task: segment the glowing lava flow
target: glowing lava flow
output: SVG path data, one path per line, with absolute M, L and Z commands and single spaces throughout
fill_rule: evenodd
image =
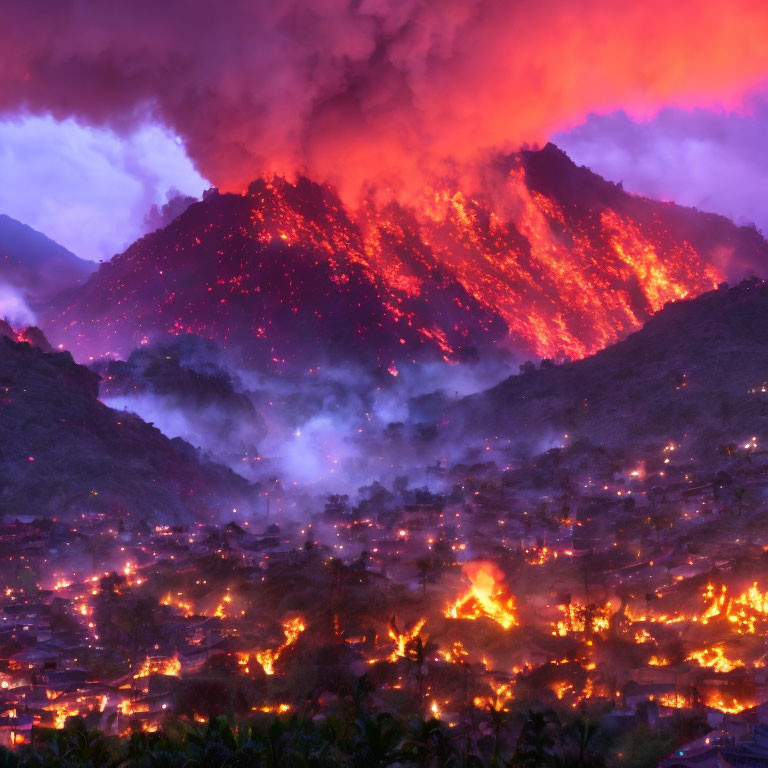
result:
M 294 361 L 305 367 L 307 354 L 317 355 L 336 329 L 352 329 L 344 355 L 371 353 L 387 368 L 420 352 L 456 361 L 462 348 L 494 343 L 508 334 L 535 355 L 582 358 L 625 336 L 669 301 L 697 295 L 716 286 L 722 277 L 709 261 L 718 247 L 759 251 L 766 245 L 727 224 L 703 220 L 698 228 L 678 209 L 630 197 L 617 188 L 588 205 L 578 186 L 603 184 L 596 176 L 584 181 L 573 164 L 553 149 L 518 157 L 497 177 L 492 194 L 478 195 L 443 183 L 427 188 L 407 206 L 367 204 L 349 211 L 332 189 L 301 178 L 294 184 L 280 178 L 256 180 L 244 195 L 212 196 L 170 226 L 139 241 L 111 261 L 109 270 L 99 270 L 49 323 L 54 342 L 97 355 L 130 349 L 162 333 L 194 333 L 228 344 L 247 344 L 249 356 L 279 368 Z M 542 192 L 535 186 L 548 157 L 576 192 Z M 318 325 L 316 336 L 295 335 L 295 327 L 305 315 Z
M 463 568 L 464 573 L 471 583 L 470 588 L 445 610 L 444 614 L 447 618 L 468 619 L 473 620 L 483 617 L 491 618 L 506 630 L 517 625 L 514 598 L 506 595 L 506 591 L 502 583 L 503 575 L 493 563 L 486 561 L 467 563 Z

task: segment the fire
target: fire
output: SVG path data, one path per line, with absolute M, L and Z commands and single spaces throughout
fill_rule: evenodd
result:
M 259 707 L 254 707 L 252 711 L 256 711 L 269 714 L 283 714 L 291 710 L 291 705 L 284 703 L 274 705 L 263 705 Z M 205 722 L 204 718 L 201 722 Z
M 727 714 L 738 714 L 751 706 L 741 702 L 734 697 L 724 697 L 722 693 L 718 693 L 707 696 L 705 701 L 706 705 Z
M 493 620 L 506 630 L 517 625 L 514 597 L 506 595 L 506 590 L 502 582 L 503 574 L 493 563 L 485 561 L 464 564 L 463 571 L 471 583 L 470 588 L 445 610 L 444 615 L 448 618 L 453 618 L 474 620 L 484 616 Z
M 554 684 L 552 689 L 559 701 L 563 699 L 567 693 L 573 692 L 573 685 L 569 682 L 559 682 Z
M 696 661 L 700 666 L 710 668 L 719 673 L 727 673 L 739 667 L 744 667 L 744 662 L 740 660 L 731 660 L 726 657 L 722 645 L 716 645 L 710 648 L 690 653 L 685 659 L 691 661 Z
M 213 615 L 218 618 L 226 618 L 225 607 L 232 603 L 232 598 L 227 589 L 227 591 L 221 601 L 217 606 Z
M 478 707 L 488 707 L 497 710 L 504 710 L 513 698 L 513 683 L 493 683 L 491 687 L 492 694 L 487 696 L 474 697 L 474 704 Z
M 61 707 L 53 705 L 44 708 L 54 712 L 54 728 L 59 729 L 63 729 L 65 726 L 67 718 L 72 717 L 77 717 L 80 713 L 79 709 L 66 706 L 61 706 Z
M 426 622 L 426 618 L 422 618 L 413 625 L 410 630 L 403 633 L 399 632 L 394 619 L 391 620 L 388 632 L 389 637 L 394 641 L 395 645 L 394 649 L 388 658 L 389 662 L 396 662 L 398 658 L 405 658 L 407 645 L 418 637 Z
M 732 601 L 728 608 L 728 620 L 736 627 L 736 631 L 743 634 L 755 634 L 757 620 L 765 622 L 768 618 L 768 592 L 762 592 L 755 581 L 750 588 Z
M 169 592 L 160 600 L 160 604 L 164 606 L 171 606 L 182 611 L 185 617 L 190 617 L 194 615 L 194 610 L 192 604 L 179 599 L 182 593 L 177 593 L 176 598 Z
M 463 645 L 460 641 L 455 641 L 449 650 L 440 652 L 447 663 L 460 663 L 466 661 L 469 655 Z M 487 666 L 485 659 L 484 661 L 485 666 Z
M 558 558 L 558 551 L 549 549 L 546 545 L 540 548 L 535 548 L 525 551 L 526 561 L 529 565 L 544 565 L 549 562 Z
M 294 644 L 300 635 L 306 628 L 304 621 L 299 617 L 285 621 L 283 624 L 283 629 L 285 636 L 285 641 L 277 649 L 267 649 L 262 651 L 256 652 L 255 657 L 256 661 L 260 664 L 266 674 L 271 675 L 275 674 L 274 665 L 286 648 Z M 241 666 L 244 661 L 240 660 Z
M 710 583 L 706 589 L 704 596 L 705 600 L 711 601 L 709 606 L 701 617 L 702 623 L 706 624 L 711 619 L 720 615 L 725 604 L 727 589 L 723 584 L 719 595 L 715 595 L 715 589 Z
M 688 707 L 688 702 L 685 696 L 677 692 L 672 693 L 666 693 L 659 696 L 658 703 L 664 706 L 680 709 Z
M 415 348 L 426 348 L 443 359 L 454 360 L 459 346 L 510 333 L 534 355 L 581 358 L 623 337 L 669 301 L 701 293 L 719 284 L 721 277 L 666 219 L 637 220 L 601 203 L 592 211 L 535 191 L 527 164 L 542 161 L 518 157 L 490 195 L 476 195 L 442 182 L 426 187 L 406 207 L 367 205 L 356 211 L 347 210 L 331 188 L 277 178 L 256 180 L 247 193 L 249 227 L 238 226 L 224 214 L 193 228 L 177 250 L 178 264 L 167 263 L 168 272 L 195 262 L 199 249 L 220 240 L 219 275 L 195 293 L 167 295 L 163 282 L 149 288 L 134 264 L 144 262 L 126 255 L 113 261 L 114 270 L 92 279 L 81 298 L 52 321 L 69 348 L 85 347 L 98 354 L 133 345 L 135 317 L 126 310 L 142 315 L 142 332 L 195 333 L 227 343 L 240 330 L 269 350 L 269 360 L 285 361 L 293 350 L 278 348 L 280 329 L 272 323 L 270 307 L 262 308 L 268 319 L 256 322 L 246 300 L 241 317 L 233 317 L 232 296 L 263 295 L 264 285 L 242 265 L 241 250 L 226 246 L 233 233 L 246 240 L 243 246 L 253 260 L 266 248 L 299 249 L 328 266 L 329 289 L 376 290 L 385 318 L 399 333 L 381 358 L 392 376 L 399 374 L 396 357 L 401 351 L 410 359 Z M 434 274 L 459 311 L 453 313 L 435 312 L 436 290 Z M 98 317 L 84 311 L 91 293 L 107 294 L 114 298 Z M 280 301 L 297 310 L 301 295 Z M 203 227 L 208 245 L 201 246 Z M 138 251 L 151 245 L 136 243 Z
M 607 602 L 604 606 L 592 605 L 585 605 L 574 603 L 558 606 L 564 615 L 563 619 L 558 621 L 552 634 L 563 637 L 571 633 L 580 633 L 589 634 L 603 632 L 609 629 L 612 606 L 611 602 Z
M 179 676 L 181 671 L 181 664 L 177 653 L 171 659 L 154 659 L 147 657 L 138 672 L 134 676 L 135 679 L 149 676 L 151 674 L 158 674 L 170 676 Z

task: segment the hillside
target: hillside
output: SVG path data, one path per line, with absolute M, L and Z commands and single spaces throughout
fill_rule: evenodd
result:
M 98 375 L 74 363 L 69 353 L 47 353 L 26 343 L 0 336 L 0 471 L 0 516 L 26 515 L 61 518 L 92 512 L 115 512 L 156 522 L 211 518 L 238 505 L 245 509 L 253 492 L 247 482 L 233 472 L 203 459 L 191 446 L 180 440 L 171 440 L 133 414 L 110 409 L 98 401 Z
M 501 444 L 527 441 L 540 451 L 548 444 L 585 438 L 595 445 L 659 449 L 668 440 L 686 443 L 687 455 L 710 456 L 730 442 L 750 442 L 752 438 L 768 435 L 768 283 L 753 279 L 730 289 L 726 284 L 695 299 L 671 303 L 649 320 L 640 331 L 587 359 L 561 365 L 526 366 L 527 370 L 482 393 L 464 399 L 450 409 L 446 432 L 478 435 Z
M 85 281 L 96 268 L 95 264 L 79 258 L 62 246 L 28 226 L 4 214 L 0 214 L 0 283 L 11 286 L 20 292 L 28 306 L 35 312 L 46 308 L 51 298 L 64 290 Z
M 114 353 L 125 357 L 135 346 L 168 334 L 195 333 L 239 350 L 247 361 L 262 368 L 306 370 L 325 363 L 360 362 L 385 368 L 407 361 L 426 359 L 463 360 L 498 342 L 537 356 L 581 358 L 627 335 L 669 300 L 698 295 L 720 283 L 724 271 L 768 263 L 768 244 L 755 230 L 737 227 L 724 218 L 628 195 L 623 189 L 572 163 L 560 150 L 550 145 L 539 151 L 522 152 L 497 161 L 478 195 L 445 182 L 409 206 L 368 204 L 349 211 L 331 188 L 308 181 L 258 180 L 242 195 L 209 193 L 165 228 L 146 236 L 104 265 L 44 320 L 43 328 L 55 344 L 64 343 L 78 358 Z

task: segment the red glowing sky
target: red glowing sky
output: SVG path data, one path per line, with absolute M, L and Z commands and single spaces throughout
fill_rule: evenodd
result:
M 238 190 L 259 174 L 303 172 L 336 185 L 348 201 L 373 188 L 379 195 L 407 197 L 438 173 L 468 173 L 486 154 L 544 142 L 555 133 L 581 125 L 588 116 L 625 110 L 633 121 L 649 119 L 666 107 L 750 113 L 749 93 L 768 83 L 768 5 L 762 0 L 541 0 L 535 3 L 506 0 L 286 0 L 233 0 L 215 5 L 207 0 L 135 0 L 129 6 L 90 0 L 5 2 L 0 33 L 0 122 L 26 115 L 46 115 L 131 137 L 140 126 L 161 124 L 180 138 L 200 174 L 216 186 Z M 584 151 L 587 158 L 600 157 L 601 136 Z M 622 179 L 622 166 L 604 169 Z M 146 195 L 133 201 L 133 206 L 147 205 Z M 657 192 L 650 182 L 641 191 Z
M 307 0 L 279 3 L 263 0 L 239 0 L 215 5 L 203 0 L 137 0 L 128 6 L 88 0 L 32 1 L 6 5 L 0 35 L 0 111 L 7 113 L 51 111 L 58 119 L 73 116 L 86 123 L 123 128 L 147 117 L 167 124 L 183 138 L 201 173 L 222 187 L 240 187 L 261 172 L 305 170 L 315 177 L 336 181 L 348 191 L 362 183 L 399 187 L 421 169 L 439 166 L 447 158 L 467 163 L 483 152 L 543 141 L 555 131 L 581 122 L 588 113 L 625 109 L 635 116 L 647 116 L 665 106 L 739 107 L 745 93 L 768 75 L 768 7 L 763 0 L 629 0 L 544 0 L 535 4 L 505 0 L 447 0 L 443 2 Z

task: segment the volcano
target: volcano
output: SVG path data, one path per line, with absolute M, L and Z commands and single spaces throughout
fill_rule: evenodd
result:
M 485 191 L 475 194 L 446 181 L 424 190 L 422 199 L 408 204 L 366 202 L 352 210 L 331 188 L 300 177 L 295 183 L 280 178 L 256 180 L 243 195 L 210 192 L 165 228 L 146 236 L 97 270 L 83 285 L 76 288 L 44 320 L 45 333 L 79 357 L 124 354 L 165 334 L 196 333 L 238 350 L 247 362 L 275 370 L 305 370 L 321 364 L 357 361 L 397 371 L 397 363 L 433 358 L 457 361 L 500 342 L 518 351 L 547 358 L 582 358 L 624 337 L 670 301 L 702 294 L 722 281 L 727 271 L 768 263 L 768 244 L 754 228 L 739 227 L 722 217 L 632 195 L 576 164 L 552 145 L 499 158 L 476 185 Z

